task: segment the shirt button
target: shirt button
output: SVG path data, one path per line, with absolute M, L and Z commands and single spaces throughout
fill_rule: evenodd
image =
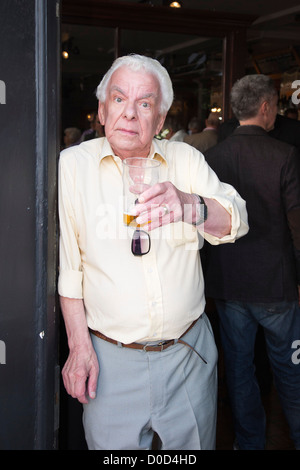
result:
M 152 273 L 153 271 L 154 270 L 150 267 L 149 269 L 148 267 L 148 273 Z

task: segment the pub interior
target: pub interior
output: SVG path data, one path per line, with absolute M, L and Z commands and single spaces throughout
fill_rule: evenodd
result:
M 290 0 L 284 3 L 268 0 L 256 6 L 256 2 L 184 0 L 181 8 L 170 8 L 169 3 L 161 0 L 104 2 L 93 0 L 62 0 L 61 48 L 61 144 L 63 148 L 63 133 L 66 128 L 78 128 L 82 133 L 89 128 L 92 113 L 97 111 L 96 87 L 105 71 L 117 56 L 133 52 L 156 57 L 168 70 L 174 83 L 175 99 L 169 114 L 180 119 L 187 132 L 189 120 L 196 116 L 203 125 L 209 112 L 217 112 L 222 122 L 232 116 L 229 101 L 230 88 L 236 79 L 246 74 L 262 73 L 272 77 L 278 90 L 279 100 L 278 112 L 283 115 L 290 108 L 294 108 L 300 121 L 299 101 L 293 84 L 300 83 L 300 2 Z M 292 450 L 293 446 L 289 438 L 289 431 L 278 400 L 266 354 L 262 352 L 256 367 L 267 417 L 267 437 L 266 450 Z M 218 334 L 218 324 L 213 302 L 207 298 L 207 310 L 213 326 L 219 351 L 219 380 L 217 450 L 232 450 L 234 438 L 221 347 Z M 65 449 L 83 449 L 85 445 L 81 423 L 81 410 L 79 405 L 66 396 L 62 387 L 61 392 L 61 409 L 60 448 Z M 64 330 L 61 334 L 61 362 L 66 354 L 64 347 L 66 340 Z

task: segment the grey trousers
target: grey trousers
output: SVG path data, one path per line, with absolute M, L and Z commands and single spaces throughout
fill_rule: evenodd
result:
M 217 399 L 217 350 L 208 317 L 204 313 L 192 328 L 182 339 L 198 351 L 206 363 L 188 346 L 178 343 L 161 352 L 149 352 L 124 348 L 107 342 L 92 335 L 92 340 L 98 357 L 100 369 L 96 398 L 84 406 L 83 421 L 87 443 L 90 450 L 150 450 L 155 430 L 162 444 L 161 450 L 213 450 L 215 446 Z

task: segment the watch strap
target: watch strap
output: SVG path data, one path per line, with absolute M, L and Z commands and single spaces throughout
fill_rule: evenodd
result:
M 199 200 L 199 204 L 197 212 L 197 218 L 195 222 L 192 222 L 192 225 L 197 226 L 203 224 L 207 219 L 208 214 L 207 205 L 206 205 L 204 200 L 200 195 L 196 194 L 195 195 Z

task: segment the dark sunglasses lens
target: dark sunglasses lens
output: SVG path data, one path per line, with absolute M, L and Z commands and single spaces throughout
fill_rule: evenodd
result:
M 132 243 L 131 248 L 133 255 L 137 256 L 141 256 L 147 254 L 150 250 L 150 237 L 148 233 L 143 231 L 137 230 L 135 230 L 135 231 L 132 238 Z

